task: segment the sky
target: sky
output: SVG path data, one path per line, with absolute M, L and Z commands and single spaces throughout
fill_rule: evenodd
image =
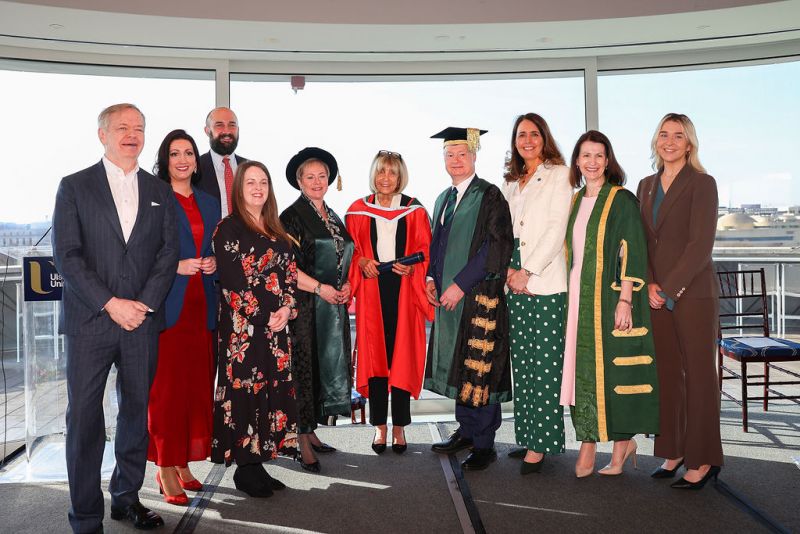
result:
M 384 149 L 402 153 L 411 174 L 406 194 L 417 197 L 430 210 L 438 193 L 450 183 L 442 164 L 442 143 L 429 137 L 447 126 L 479 127 L 490 131 L 483 136 L 477 164 L 477 174 L 499 185 L 515 117 L 530 110 L 545 116 L 566 159 L 571 153 L 575 139 L 586 129 L 582 77 L 571 72 L 558 77 L 492 80 L 309 82 L 296 95 L 286 81 L 232 81 L 230 101 L 240 120 L 240 155 L 264 162 L 271 172 L 280 209 L 289 205 L 298 195 L 285 181 L 285 166 L 290 157 L 305 146 L 319 146 L 331 151 L 338 160 L 345 190 L 330 190 L 326 199 L 341 216 L 355 199 L 368 194 L 368 170 L 376 151 Z M 800 110 L 797 88 L 800 77 L 800 62 L 675 72 L 604 75 L 599 78 L 600 129 L 609 136 L 634 192 L 639 180 L 651 173 L 649 142 L 660 118 L 667 112 L 687 113 L 694 121 L 700 140 L 700 156 L 709 173 L 718 180 L 721 205 L 752 203 L 778 207 L 800 204 L 800 189 L 793 164 Z M 103 153 L 97 137 L 96 114 L 109 104 L 125 101 L 136 103 L 146 115 L 146 143 L 139 162 L 143 169 L 151 169 L 160 140 L 173 128 L 184 128 L 195 137 L 202 153 L 209 147 L 203 130 L 204 118 L 214 104 L 214 84 L 207 72 L 198 79 L 137 78 L 125 76 L 125 69 L 103 70 L 114 75 L 64 74 L 4 70 L 0 63 L 0 85 L 3 89 L 2 116 L 8 121 L 0 133 L 0 146 L 4 146 L 4 172 L 0 173 L 0 221 L 24 223 L 50 219 L 57 186 L 60 178 L 96 163 Z

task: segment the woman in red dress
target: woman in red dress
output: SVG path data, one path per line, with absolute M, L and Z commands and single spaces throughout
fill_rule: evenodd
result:
M 173 186 L 181 254 L 176 276 L 165 303 L 167 328 L 160 334 L 157 372 L 151 391 L 148 412 L 150 439 L 148 458 L 159 466 L 156 479 L 165 501 L 172 504 L 185 505 L 188 499 L 183 489 L 198 491 L 203 487 L 188 469 L 188 461 L 204 461 L 210 454 L 212 427 L 212 402 L 214 367 L 212 348 L 212 332 L 216 326 L 216 293 L 214 287 L 216 263 L 211 246 L 211 237 L 219 219 L 219 201 L 193 186 L 198 180 L 198 152 L 194 139 L 183 130 L 174 130 L 168 134 L 160 146 L 154 171 L 157 176 Z

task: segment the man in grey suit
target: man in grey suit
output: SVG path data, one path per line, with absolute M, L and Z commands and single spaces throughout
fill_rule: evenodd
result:
M 226 107 L 217 107 L 208 113 L 204 131 L 209 136 L 210 151 L 199 157 L 200 179 L 197 185 L 200 189 L 212 195 L 220 201 L 221 210 L 220 217 L 224 219 L 230 212 L 230 197 L 232 184 L 238 165 L 248 160 L 235 154 L 239 138 L 239 126 L 236 114 L 230 109 Z
M 112 364 L 117 368 L 118 413 L 115 444 L 116 465 L 109 485 L 112 519 L 133 521 L 135 528 L 151 529 L 165 524 L 160 517 L 140 504 L 137 496 L 144 477 L 148 449 L 147 412 L 149 392 L 156 370 L 159 331 L 164 328 L 163 302 L 176 274 L 178 255 L 177 228 L 170 187 L 137 166 L 144 143 L 144 116 L 133 104 L 117 104 L 102 111 L 98 118 L 98 136 L 106 151 L 101 162 L 62 179 L 58 189 L 53 219 L 53 246 L 56 265 L 64 281 L 60 330 L 66 337 L 68 407 L 67 412 L 66 454 L 71 503 L 69 519 L 73 532 L 101 532 L 104 507 L 100 476 L 104 444 L 104 419 L 102 402 L 106 380 Z

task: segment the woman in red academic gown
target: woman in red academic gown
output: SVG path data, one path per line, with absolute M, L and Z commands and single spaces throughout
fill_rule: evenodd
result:
M 431 232 L 428 214 L 418 201 L 401 193 L 408 183 L 408 172 L 401 154 L 381 150 L 373 160 L 370 175 L 370 187 L 372 194 L 353 203 L 346 214 L 346 226 L 355 243 L 355 251 L 349 278 L 356 304 L 356 386 L 359 393 L 370 400 L 370 422 L 376 429 L 372 447 L 378 455 L 386 449 L 387 435 L 387 415 L 390 391 L 392 407 L 392 450 L 399 454 L 407 449 L 403 427 L 410 423 L 410 397 L 418 398 L 422 385 L 425 362 L 425 318 L 433 319 L 432 309 L 425 296 L 425 274 L 427 270 Z M 380 273 L 376 265 L 418 252 L 425 253 L 424 262 L 409 266 L 395 263 L 390 271 Z

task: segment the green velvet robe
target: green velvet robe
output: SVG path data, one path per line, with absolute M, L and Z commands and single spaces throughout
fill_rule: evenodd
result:
M 657 434 L 659 428 L 657 375 L 646 284 L 647 249 L 636 197 L 624 188 L 606 183 L 601 190 L 587 224 L 584 258 L 581 274 L 577 341 L 575 405 L 571 411 L 578 441 L 602 441 L 626 439 L 637 433 Z M 614 315 L 621 289 L 621 280 L 633 281 L 632 330 L 628 333 L 614 330 Z M 586 192 L 584 187 L 575 194 L 566 236 L 568 268 L 572 268 L 572 248 L 573 228 L 581 200 Z

